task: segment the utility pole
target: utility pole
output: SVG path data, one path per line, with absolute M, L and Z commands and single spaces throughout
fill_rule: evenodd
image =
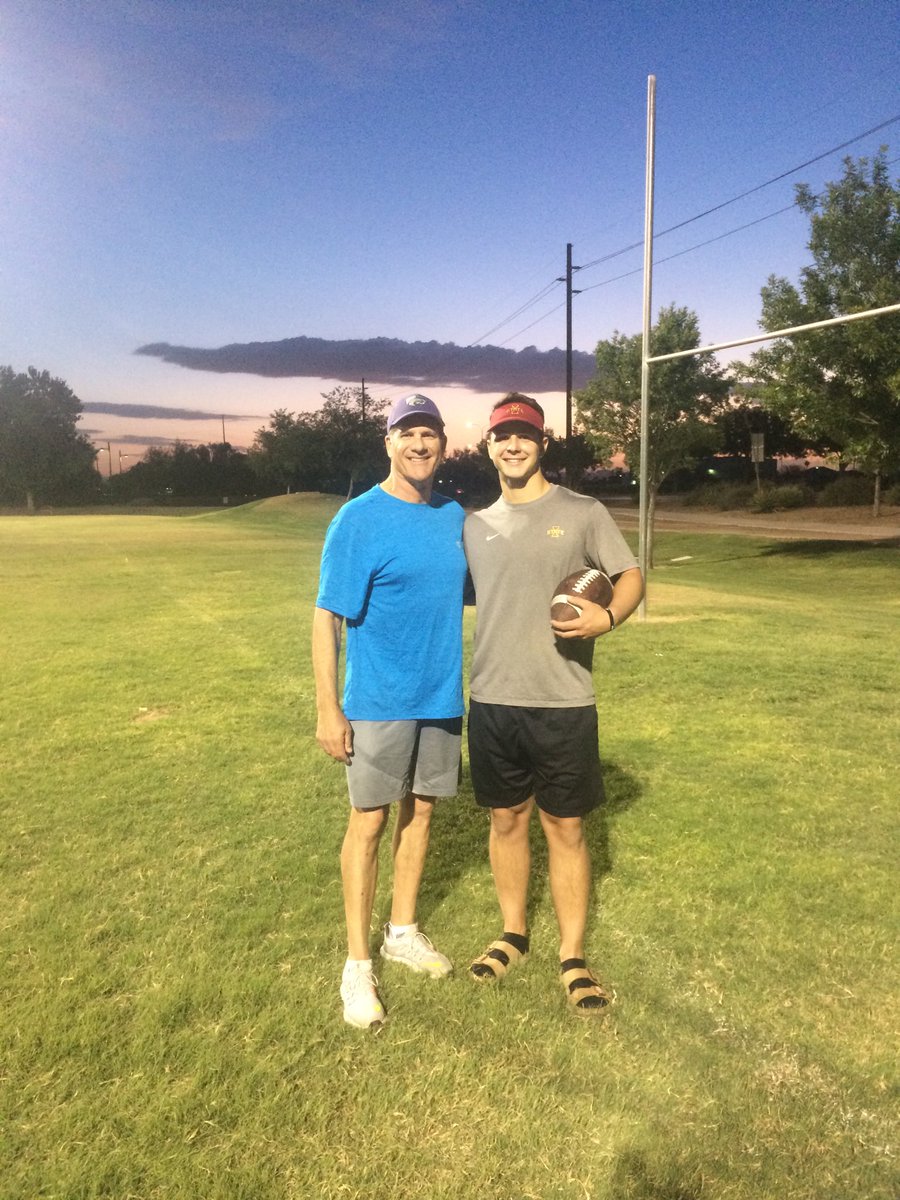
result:
M 223 447 L 227 445 L 225 429 L 225 418 L 223 413 L 222 418 L 222 441 Z
M 362 377 L 361 386 L 361 419 L 363 423 L 365 422 L 366 412 L 366 402 L 365 379 Z
M 572 288 L 573 272 L 581 268 L 572 264 L 572 244 L 567 242 L 566 275 L 556 281 L 566 282 L 566 418 L 565 422 L 567 485 L 570 481 L 569 472 L 571 456 L 572 419 L 572 300 L 574 294 L 580 294 L 580 290 Z

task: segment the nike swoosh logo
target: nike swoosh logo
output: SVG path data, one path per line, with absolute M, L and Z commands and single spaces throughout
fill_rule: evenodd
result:
M 488 535 L 486 538 L 486 541 L 490 541 L 497 537 L 501 536 L 500 535 L 499 533 L 496 533 L 492 535 Z

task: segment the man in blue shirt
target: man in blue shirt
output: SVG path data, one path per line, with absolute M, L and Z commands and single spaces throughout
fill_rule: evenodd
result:
M 386 1017 L 370 958 L 369 935 L 377 877 L 379 844 L 393 804 L 398 804 L 393 839 L 394 872 L 391 919 L 385 926 L 381 956 L 438 979 L 450 973 L 452 965 L 417 927 L 415 912 L 435 798 L 455 795 L 458 786 L 462 721 L 462 609 L 466 564 L 462 543 L 463 509 L 454 501 L 433 492 L 434 477 L 446 449 L 445 425 L 434 402 L 418 394 L 396 401 L 388 417 L 385 443 L 391 470 L 383 483 L 343 506 L 329 526 L 323 550 L 312 645 L 318 715 L 316 739 L 328 756 L 346 765 L 351 811 L 340 857 L 349 948 L 341 985 L 345 1021 L 360 1028 L 380 1027 Z M 347 627 L 344 691 L 339 701 L 338 666 L 343 624 Z

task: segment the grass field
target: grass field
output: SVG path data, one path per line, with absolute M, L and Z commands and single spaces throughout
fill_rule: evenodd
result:
M 893 1127 L 896 1116 L 897 764 L 900 760 L 897 678 L 900 554 L 883 546 L 659 533 L 648 617 L 601 641 L 596 670 L 610 805 L 588 823 L 596 870 L 589 953 L 619 998 L 601 1024 L 570 1017 L 556 979 L 554 927 L 541 840 L 536 837 L 531 959 L 501 989 L 479 988 L 466 978 L 466 963 L 499 929 L 486 850 L 486 825 L 468 790 L 438 809 L 419 916 L 458 968 L 448 982 L 411 977 L 387 963 L 380 974 L 391 1019 L 377 1038 L 344 1027 L 336 991 L 344 951 L 337 857 L 347 811 L 342 771 L 316 749 L 308 641 L 322 534 L 336 501 L 298 497 L 199 515 L 0 517 L 2 852 L 2 1060 L 0 1082 L 0 1196 L 5 1200 L 275 1200 L 422 1197 L 528 1200 L 893 1200 L 900 1190 Z M 375 924 L 386 917 L 390 871 L 385 861 Z

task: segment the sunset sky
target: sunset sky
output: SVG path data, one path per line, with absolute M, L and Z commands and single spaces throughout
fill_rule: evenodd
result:
M 647 75 L 657 76 L 655 310 L 672 301 L 697 310 L 705 343 L 751 335 L 758 325 L 760 288 L 772 272 L 795 279 L 806 260 L 807 219 L 792 206 L 795 182 L 820 186 L 841 174 L 841 158 L 900 146 L 896 1 L 754 3 L 455 0 L 218 0 L 0 0 L 0 364 L 45 369 L 65 379 L 85 404 L 81 427 L 99 444 L 136 456 L 146 445 L 222 439 L 245 447 L 275 409 L 310 410 L 336 382 L 365 378 L 373 396 L 424 390 L 443 407 L 455 447 L 477 438 L 492 400 L 511 386 L 542 393 L 552 424 L 562 429 L 565 374 L 553 350 L 565 347 L 565 243 L 575 245 L 574 345 L 583 355 L 615 331 L 639 332 L 641 319 L 641 247 L 643 215 Z

